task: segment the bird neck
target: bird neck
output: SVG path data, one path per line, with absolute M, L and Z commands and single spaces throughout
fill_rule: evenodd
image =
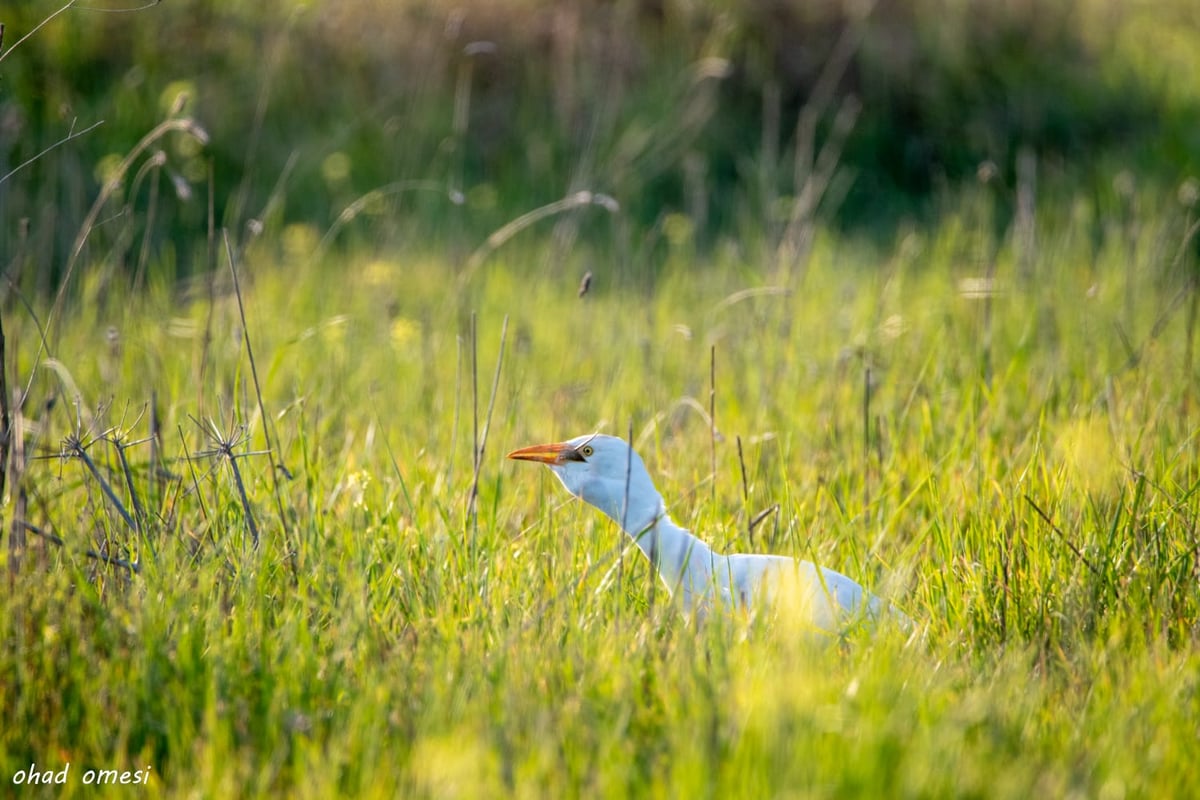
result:
M 686 609 L 690 610 L 697 595 L 704 595 L 711 591 L 711 580 L 714 556 L 710 547 L 689 531 L 675 523 L 666 512 L 660 501 L 659 514 L 640 527 L 629 526 L 624 529 L 658 572 L 673 597 L 678 595 Z
M 621 527 L 645 555 L 657 571 L 673 597 L 677 596 L 686 610 L 690 611 L 694 603 L 711 593 L 716 558 L 708 545 L 677 524 L 669 516 L 662 498 L 646 475 L 643 480 L 637 480 L 628 485 L 624 482 L 606 484 L 599 490 L 586 485 L 580 495 L 583 499 L 598 508 Z

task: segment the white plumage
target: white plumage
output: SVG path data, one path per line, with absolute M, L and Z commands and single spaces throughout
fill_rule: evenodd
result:
M 886 604 L 849 577 L 811 562 L 775 555 L 715 553 L 708 545 L 672 520 L 640 457 L 620 438 L 598 434 L 577 437 L 564 442 L 527 447 L 510 452 L 507 458 L 547 464 L 568 491 L 603 512 L 627 533 L 655 567 L 673 598 L 677 599 L 688 618 L 716 606 L 743 609 L 765 605 L 803 616 L 808 625 L 835 634 L 856 621 L 878 619 Z M 908 621 L 898 610 L 890 610 L 898 620 Z

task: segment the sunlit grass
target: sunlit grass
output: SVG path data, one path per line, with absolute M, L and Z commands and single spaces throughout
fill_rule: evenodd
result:
M 86 269 L 45 353 L 29 314 L 4 319 L 15 382 L 32 381 L 25 435 L 44 456 L 76 434 L 125 508 L 135 507 L 110 439 L 144 439 L 155 402 L 164 476 L 152 476 L 150 442 L 131 445 L 132 485 L 148 515 L 135 533 L 78 458 L 37 459 L 28 464 L 26 521 L 64 543 L 33 535 L 4 597 L 2 776 L 71 764 L 77 778 L 88 767 L 153 770 L 153 794 L 428 796 L 694 794 L 845 796 L 1171 796 L 1197 784 L 1196 377 L 1186 367 L 1186 274 L 1117 236 L 1096 253 L 1069 229 L 1045 232 L 1030 275 L 1003 246 L 990 283 L 974 258 L 979 231 L 953 223 L 878 256 L 822 237 L 803 278 L 728 253 L 709 264 L 678 258 L 655 280 L 569 258 L 543 269 L 544 253 L 521 244 L 495 252 L 464 284 L 441 258 L 409 252 L 311 254 L 320 232 L 299 228 L 253 243 L 239 259 L 249 329 L 243 332 L 228 272 L 181 287 L 157 282 L 135 296 Z M 847 572 L 904 607 L 918 631 L 853 636 L 841 646 L 815 647 L 778 624 L 719 619 L 700 631 L 685 626 L 636 552 L 615 569 L 621 537 L 601 516 L 567 499 L 550 476 L 504 463 L 507 448 L 602 429 L 623 436 L 630 429 L 674 515 L 721 548 L 803 555 Z M 480 470 L 476 521 L 468 507 L 476 426 L 483 437 L 493 371 L 504 356 Z M 244 347 L 253 344 L 276 453 L 269 455 Z M 255 551 L 222 440 L 236 457 L 262 543 Z M 1169 241 L 1182 227 L 1166 212 L 1139 235 Z M 781 509 L 747 536 L 747 520 L 775 502 Z M 85 554 L 138 561 L 139 575 Z M 578 297 L 579 276 L 593 270 L 592 290 Z
M 913 64 L 944 152 L 997 159 L 965 188 L 942 186 L 936 225 L 912 228 L 913 197 L 878 196 L 858 208 L 904 206 L 895 220 L 844 209 L 842 222 L 877 236 L 871 244 L 828 228 L 848 185 L 873 193 L 872 159 L 845 162 L 816 204 L 811 252 L 778 260 L 781 229 L 798 209 L 793 109 L 768 102 L 808 94 L 809 78 L 781 88 L 752 39 L 763 23 L 679 5 L 661 24 L 601 3 L 584 15 L 537 2 L 541 27 L 509 7 L 430 3 L 395 9 L 341 3 L 210 4 L 223 35 L 197 37 L 197 4 L 154 4 L 139 15 L 98 15 L 79 6 L 18 49 L 13 40 L 63 4 L 12 11 L 3 64 L 15 165 L 60 141 L 5 182 L 4 371 L 20 407 L 0 516 L 0 796 L 336 797 L 806 796 L 1172 797 L 1196 792 L 1200 706 L 1196 302 L 1195 179 L 1171 171 L 1191 163 L 1192 6 L 1169 0 L 1130 10 L 1082 0 L 1058 18 L 1086 17 L 1085 48 L 1032 47 L 1050 61 L 989 62 L 992 7 L 937 3 L 882 38 L 885 82 L 906 83 L 888 64 Z M 602 516 L 568 498 L 548 473 L 504 462 L 508 449 L 598 430 L 633 438 L 675 517 L 720 549 L 791 554 L 842 570 L 900 606 L 916 624 L 818 645 L 781 620 L 715 617 L 702 629 L 685 625 L 644 561 Z M 1037 120 L 1065 103 L 1097 127 L 1072 148 L 1042 147 L 992 115 L 991 92 L 1012 78 Z M 897 141 L 886 109 L 868 94 L 858 129 L 867 150 Z M 97 769 L 149 773 L 149 786 L 89 786 L 84 775 Z M 184 130 L 138 161 L 129 148 L 162 120 Z M 1128 110 L 1134 135 L 1093 154 L 1114 110 Z M 31 785 L 27 772 L 59 774 L 71 765 L 66 787 Z M 1037 155 L 1034 174 L 1011 169 L 1017 145 Z M 1054 87 L 1044 63 L 1090 79 Z M 571 204 L 582 187 L 620 201 Z M 1037 219 L 1015 208 L 1026 191 Z M 62 307 L 51 297 L 68 271 Z

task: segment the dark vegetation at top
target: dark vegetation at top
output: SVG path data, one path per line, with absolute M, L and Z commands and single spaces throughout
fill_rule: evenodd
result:
M 455 5 L 429 0 L 392 6 L 327 2 L 177 0 L 128 15 L 71 7 L 14 51 L 16 41 L 59 7 L 34 2 L 6 10 L 8 54 L 0 65 L 0 173 L 7 173 L 59 139 L 103 119 L 104 124 L 0 182 L 0 245 L 10 277 L 54 289 L 102 181 L 145 134 L 171 113 L 191 115 L 208 133 L 207 143 L 188 135 L 165 136 L 131 166 L 88 240 L 89 256 L 132 274 L 158 270 L 170 279 L 203 268 L 216 256 L 208 236 L 210 182 L 215 225 L 241 236 L 286 222 L 309 222 L 324 232 L 355 199 L 384 188 L 338 236 L 380 247 L 406 243 L 463 257 L 492 231 L 517 215 L 583 188 L 612 195 L 623 207 L 616 222 L 570 223 L 570 234 L 655 264 L 668 214 L 687 220 L 687 235 L 703 247 L 753 226 L 781 229 L 807 188 L 806 211 L 841 230 L 889 244 L 899 226 L 926 223 L 961 184 L 994 174 L 998 228 L 1009 224 L 1019 153 L 1034 157 L 1043 192 L 1083 193 L 1099 206 L 1116 203 L 1112 177 L 1123 170 L 1169 192 L 1200 169 L 1200 114 L 1193 99 L 1171 91 L 1171 63 L 1154 64 L 1122 39 L 1145 13 L 1167 27 L 1196 25 L 1190 4 L 1163 0 L 1139 11 L 1090 0 L 1008 3 L 905 0 L 694 4 L 652 1 L 543 3 L 502 0 Z

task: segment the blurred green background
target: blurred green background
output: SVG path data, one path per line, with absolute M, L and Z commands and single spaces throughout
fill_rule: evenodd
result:
M 948 0 L 698 3 L 640 0 L 625 2 L 382 2 L 173 0 L 130 13 L 108 1 L 64 10 L 17 47 L 18 40 L 63 5 L 31 1 L 4 9 L 5 51 L 0 67 L 0 175 L 72 132 L 104 123 L 0 182 L 0 249 L 17 284 L 53 288 L 100 186 L 144 135 L 169 116 L 190 115 L 208 133 L 207 144 L 185 134 L 161 137 L 133 164 L 87 239 L 92 257 L 131 273 L 157 271 L 169 279 L 195 272 L 215 259 L 206 234 L 210 218 L 236 238 L 297 221 L 325 232 L 358 199 L 335 232 L 337 243 L 436 251 L 460 262 L 491 232 L 524 212 L 582 189 L 605 193 L 621 204 L 617 215 L 586 207 L 558 220 L 554 241 L 604 258 L 617 269 L 653 275 L 673 242 L 697 247 L 736 246 L 747 225 L 775 240 L 797 214 L 838 232 L 889 248 L 900 230 L 930 224 L 983 177 L 995 202 L 994 225 L 1002 233 L 1014 214 L 1022 153 L 1042 202 L 1102 220 L 1120 211 L 1129 186 L 1170 199 L 1200 164 L 1200 8 L 1187 0 L 970 2 Z

